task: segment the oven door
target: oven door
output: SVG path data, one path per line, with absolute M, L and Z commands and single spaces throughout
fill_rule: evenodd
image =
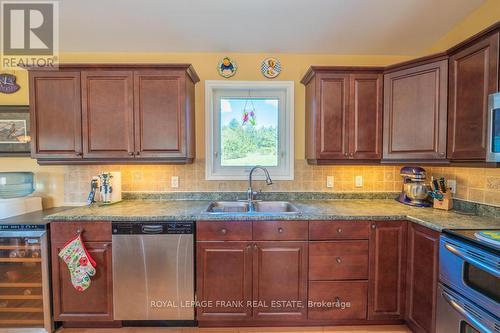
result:
M 461 240 L 443 235 L 440 241 L 440 281 L 455 290 L 458 290 L 463 295 L 469 299 L 473 299 L 477 304 L 498 317 L 500 317 L 500 287 L 500 259 L 497 253 L 490 252 L 479 248 Z
M 496 93 L 489 96 L 488 128 L 487 149 L 487 154 L 486 158 L 488 162 L 500 162 L 500 93 Z
M 439 284 L 438 289 L 437 312 L 436 333 L 495 333 L 500 332 L 500 324 L 498 319 L 487 313 L 465 298 L 441 284 Z

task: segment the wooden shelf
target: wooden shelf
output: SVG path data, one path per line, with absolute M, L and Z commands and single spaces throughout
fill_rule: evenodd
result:
M 5 308 L 0 307 L 0 313 L 41 313 L 43 312 L 43 308 L 41 307 L 18 307 L 14 308 L 10 307 L 3 307 Z
M 13 282 L 9 283 L 0 283 L 0 288 L 37 288 L 42 287 L 42 283 L 25 283 L 21 282 L 17 283 L 18 282 Z
M 25 250 L 40 250 L 40 246 L 36 245 L 37 246 L 31 245 L 0 245 L 0 250 L 20 250 L 18 249 Z
M 41 262 L 41 258 L 0 258 L 0 263 L 4 262 L 8 263 L 23 262 Z
M 0 319 L 0 325 L 18 325 L 22 324 L 33 325 L 43 325 L 44 323 L 45 322 L 41 319 L 37 320 L 21 319 Z
M 41 295 L 0 295 L 0 300 L 39 300 L 43 299 L 43 296 Z

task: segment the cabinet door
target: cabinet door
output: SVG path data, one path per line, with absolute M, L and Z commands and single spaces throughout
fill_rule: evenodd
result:
M 406 221 L 384 221 L 380 222 L 373 222 L 370 236 L 369 271 L 368 312 L 368 319 L 392 320 L 403 319 L 404 315 L 405 295 L 404 291 L 405 285 L 406 259 Z
M 439 160 L 446 159 L 447 102 L 448 64 L 446 60 L 436 62 L 394 72 L 384 75 L 384 147 L 383 158 L 387 160 Z
M 85 244 L 90 255 L 96 262 L 96 273 L 91 279 L 91 283 L 89 288 L 82 292 L 76 290 L 71 283 L 71 278 L 66 264 L 58 255 L 59 251 L 64 247 L 65 243 L 60 243 L 52 244 L 51 250 L 52 264 L 52 289 L 53 295 L 54 317 L 55 321 L 113 321 L 113 315 L 112 258 L 112 250 L 110 242 L 86 242 Z
M 31 122 L 32 158 L 48 159 L 82 159 L 81 101 L 80 92 L 80 72 L 60 72 L 44 71 L 42 72 L 30 72 L 30 100 Z
M 316 127 L 316 156 L 320 159 L 349 159 L 348 151 L 347 130 L 348 122 L 347 118 L 349 95 L 349 74 L 318 74 L 318 88 L 317 92 L 319 95 L 319 114 L 316 115 L 316 122 L 320 125 Z
M 382 141 L 382 75 L 376 74 L 361 73 L 357 74 L 351 74 L 350 85 L 349 131 L 349 156 L 354 159 L 381 159 Z
M 186 113 L 181 110 L 185 110 L 185 81 L 183 73 L 168 71 L 135 71 L 134 76 L 134 112 L 135 134 L 135 152 L 137 158 L 153 158 L 186 157 Z
M 306 319 L 307 311 L 307 258 L 308 247 L 307 242 L 297 242 L 275 241 L 273 242 L 257 242 L 254 246 L 253 271 L 253 299 L 257 306 L 254 309 L 254 318 L 258 320 L 285 320 L 290 321 Z
M 435 331 L 436 308 L 439 256 L 439 232 L 411 223 L 408 224 L 408 255 L 406 295 L 406 320 L 413 332 L 431 333 Z
M 205 305 L 197 308 L 197 320 L 206 321 L 242 320 L 251 319 L 252 315 L 251 301 L 252 297 L 252 248 L 250 242 L 232 242 L 216 241 L 214 242 L 197 242 L 197 249 L 196 279 L 197 289 L 197 300 Z
M 133 107 L 133 83 L 132 72 L 124 71 L 97 71 L 82 71 L 82 93 L 83 125 L 83 153 L 85 158 L 134 158 Z
M 486 156 L 488 96 L 498 90 L 499 33 L 496 33 L 452 55 L 449 60 L 450 70 L 449 78 L 450 82 L 449 89 L 448 139 L 448 158 L 452 160 L 484 160 Z

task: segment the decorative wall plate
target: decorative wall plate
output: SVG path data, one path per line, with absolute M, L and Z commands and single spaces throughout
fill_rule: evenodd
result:
M 281 65 L 280 61 L 276 58 L 272 57 L 267 57 L 269 58 L 264 59 L 261 64 L 261 71 L 264 76 L 268 78 L 274 78 L 278 76 L 280 74 L 281 70 Z
M 223 58 L 222 58 L 217 67 L 217 69 L 219 73 L 222 77 L 227 78 L 231 77 L 236 73 L 237 67 L 236 63 L 230 58 L 229 57 L 225 57 Z
M 20 87 L 16 82 L 16 76 L 12 74 L 4 73 L 0 73 L 0 92 L 6 94 L 10 94 L 14 93 L 20 89 Z

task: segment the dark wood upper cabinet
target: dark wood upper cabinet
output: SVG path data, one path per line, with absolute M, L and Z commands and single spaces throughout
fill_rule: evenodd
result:
M 253 300 L 259 304 L 267 304 L 264 306 L 258 306 L 253 309 L 253 317 L 258 320 L 268 321 L 271 320 L 287 320 L 294 321 L 305 320 L 307 315 L 307 290 L 308 276 L 307 272 L 308 262 L 308 243 L 305 241 L 294 242 L 280 241 L 274 241 L 270 242 L 257 242 L 254 247 L 253 268 Z M 274 302 L 284 302 L 277 306 L 272 306 Z
M 447 104 L 448 64 L 445 56 L 439 60 L 428 63 L 406 66 L 402 69 L 393 69 L 384 75 L 384 137 L 383 160 L 446 160 Z
M 349 128 L 349 147 L 350 157 L 356 159 L 376 160 L 381 158 L 382 136 L 382 117 L 383 101 L 382 96 L 383 86 L 382 77 L 380 74 L 360 73 L 355 73 L 350 75 L 350 97 Z
M 393 320 L 404 320 L 405 295 L 407 225 L 407 221 L 384 221 L 382 222 L 372 222 L 372 226 L 369 244 L 370 248 L 369 253 L 369 276 L 368 299 L 368 319 Z
M 134 158 L 134 149 L 133 94 L 134 90 L 133 81 L 133 73 L 129 71 L 82 71 L 82 87 L 83 151 L 84 158 L 100 158 L 121 159 Z
M 448 125 L 448 159 L 453 160 L 473 161 L 477 160 L 484 161 L 486 156 L 487 125 L 488 95 L 498 91 L 499 65 L 499 31 L 474 41 L 452 52 L 449 61 L 450 70 L 449 75 L 449 102 Z
M 381 68 L 354 68 L 322 67 L 312 66 L 301 81 L 306 87 L 306 158 L 309 163 L 318 164 L 334 163 L 343 160 L 376 160 L 381 158 L 382 130 L 382 83 Z
M 30 104 L 32 120 L 33 156 L 40 164 L 63 163 L 101 163 L 162 161 L 168 163 L 191 163 L 195 157 L 194 84 L 200 80 L 191 66 L 183 64 L 168 65 L 164 64 L 131 65 L 123 64 L 61 64 L 57 70 L 30 69 Z
M 56 158 L 73 160 L 82 158 L 81 123 L 80 72 L 68 71 L 61 72 L 47 71 L 43 72 L 31 72 L 30 77 L 30 109 L 32 145 L 31 154 L 33 158 Z
M 182 70 L 178 72 L 155 70 L 134 71 L 134 101 L 135 147 L 136 158 L 173 158 L 194 157 L 194 150 L 189 139 L 187 126 L 193 125 L 194 107 L 192 102 L 184 97 L 191 95 L 194 88 L 194 83 L 186 79 Z
M 439 260 L 439 241 L 440 233 L 422 226 L 412 223 L 408 223 L 408 249 L 406 295 L 406 322 L 413 332 L 426 333 L 435 333 L 436 309 Z

